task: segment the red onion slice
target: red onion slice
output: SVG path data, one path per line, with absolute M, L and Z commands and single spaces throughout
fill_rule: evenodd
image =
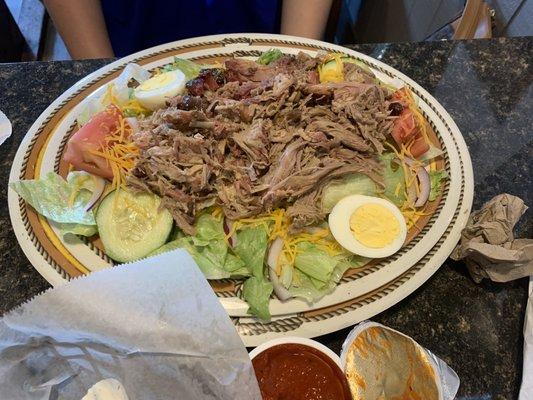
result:
M 224 218 L 223 228 L 226 235 L 227 235 L 232 231 L 233 225 L 233 221 L 229 220 L 228 218 Z M 231 247 L 235 247 L 237 243 L 237 237 L 236 232 L 233 232 L 231 236 L 228 237 L 228 242 Z
M 279 237 L 277 237 L 270 246 L 268 255 L 267 260 L 268 269 L 270 281 L 272 282 L 274 291 L 277 297 L 282 301 L 284 301 L 292 297 L 289 291 L 283 286 L 278 277 L 276 271 L 277 262 L 283 248 L 283 240 Z
M 285 301 L 293 297 L 291 293 L 283 286 L 278 277 L 274 269 L 270 268 L 269 269 L 269 277 L 273 287 L 274 292 L 280 301 Z
M 426 204 L 429 197 L 431 187 L 430 178 L 429 174 L 424 167 L 419 167 L 417 171 L 417 176 L 420 183 L 420 192 L 417 200 L 414 207 L 421 207 Z
M 420 184 L 420 192 L 414 205 L 416 207 L 421 207 L 426 204 L 429 197 L 431 186 L 430 178 L 428 173 L 425 168 L 421 165 L 416 167 L 415 165 L 415 161 L 411 159 L 406 157 L 405 161 L 408 165 L 412 167 L 415 166 L 416 170 L 418 180 Z
M 90 211 L 101 197 L 105 189 L 106 182 L 103 178 L 92 175 L 95 182 L 95 187 L 91 197 L 88 202 L 85 208 L 86 211 Z
M 416 203 L 417 199 L 417 195 L 415 187 L 411 185 L 407 189 L 407 198 L 409 205 L 413 205 Z
M 279 237 L 278 237 L 271 243 L 267 259 L 267 264 L 271 269 L 276 270 L 277 262 L 283 248 L 283 240 Z

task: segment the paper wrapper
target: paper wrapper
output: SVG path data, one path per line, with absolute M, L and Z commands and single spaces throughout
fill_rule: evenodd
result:
M 522 374 L 522 383 L 519 396 L 519 400 L 533 400 L 533 324 L 533 277 L 530 277 L 529 286 L 529 297 L 526 312 L 524 327 L 523 371 Z
M 503 194 L 495 197 L 484 205 L 481 209 L 471 214 L 466 227 L 462 232 L 460 242 L 450 257 L 455 260 L 464 260 L 473 279 L 478 283 L 485 277 L 497 282 L 505 282 L 533 275 L 533 239 L 514 239 L 513 230 L 515 225 L 528 208 L 520 198 L 507 194 Z
M 349 334 L 342 347 L 341 358 L 354 400 L 407 399 L 442 400 L 453 400 L 459 387 L 459 379 L 455 372 L 437 357 L 407 336 L 401 333 L 377 323 L 366 321 L 356 326 Z
M 92 385 L 103 379 L 114 378 L 121 382 L 131 400 L 178 399 L 261 399 L 253 368 L 248 355 L 232 323 L 195 263 L 185 251 L 177 250 L 162 255 L 95 273 L 44 293 L 5 316 L 0 322 L 0 389 L 2 399 L 49 400 L 80 400 Z

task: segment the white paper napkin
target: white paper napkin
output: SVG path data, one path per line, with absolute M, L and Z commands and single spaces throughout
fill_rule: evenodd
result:
M 227 314 L 204 277 L 188 253 L 183 250 L 177 250 L 140 261 L 97 272 L 45 292 L 7 315 L 0 322 L 0 398 L 35 400 L 80 400 L 91 386 L 102 379 L 113 378 L 122 383 L 130 399 L 141 400 L 168 399 L 199 400 L 220 399 L 253 400 L 261 398 L 254 372 L 248 354 Z
M 12 126 L 10 121 L 4 113 L 0 110 L 0 145 L 4 143 L 5 140 L 11 136 L 12 132 Z

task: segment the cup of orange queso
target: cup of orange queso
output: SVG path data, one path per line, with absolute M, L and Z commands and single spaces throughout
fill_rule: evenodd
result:
M 395 330 L 373 322 L 364 322 L 354 327 L 348 335 L 343 345 L 340 357 L 327 347 L 312 339 L 289 337 L 275 339 L 262 344 L 249 353 L 257 377 L 263 400 L 289 399 L 294 400 L 335 400 L 352 399 L 356 400 L 401 399 L 452 400 L 457 392 L 459 385 L 459 379 L 454 371 L 441 360 L 409 337 Z

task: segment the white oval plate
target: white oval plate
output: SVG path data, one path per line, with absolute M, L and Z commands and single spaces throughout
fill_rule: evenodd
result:
M 445 151 L 444 165 L 450 176 L 441 201 L 427 224 L 402 250 L 393 256 L 377 262 L 344 278 L 334 292 L 313 305 L 300 300 L 293 300 L 283 303 L 276 299 L 271 300 L 272 322 L 266 324 L 246 316 L 247 306 L 239 297 L 240 285 L 233 281 L 219 282 L 215 288 L 218 296 L 235 323 L 246 345 L 256 345 L 266 340 L 287 334 L 311 337 L 337 330 L 379 313 L 405 297 L 431 276 L 452 251 L 468 218 L 473 198 L 473 174 L 469 155 L 461 133 L 452 119 L 439 103 L 419 85 L 405 75 L 381 62 L 360 53 L 332 44 L 289 36 L 252 34 L 231 34 L 210 36 L 174 42 L 143 51 L 116 61 L 85 77 L 64 93 L 47 108 L 29 130 L 18 151 L 11 170 L 10 181 L 37 177 L 50 171 L 64 173 L 61 156 L 77 116 L 88 98 L 104 90 L 104 84 L 116 77 L 127 63 L 136 62 L 150 69 L 169 63 L 175 55 L 203 62 L 228 56 L 254 57 L 271 48 L 280 48 L 283 52 L 295 54 L 301 50 L 313 55 L 319 50 L 345 53 L 366 63 L 381 79 L 409 86 L 417 98 L 421 109 L 430 123 Z M 54 227 L 25 205 L 10 188 L 8 200 L 12 223 L 19 243 L 32 264 L 53 285 L 58 285 L 75 276 L 110 266 L 111 261 L 97 244 L 79 240 L 65 241 Z

